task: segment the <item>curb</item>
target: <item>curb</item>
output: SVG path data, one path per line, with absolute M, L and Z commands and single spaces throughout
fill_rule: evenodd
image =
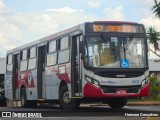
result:
M 129 102 L 126 104 L 130 106 L 139 105 L 145 105 L 143 106 L 148 105 L 160 105 L 160 101 L 147 101 L 143 102 Z
M 160 101 L 146 101 L 144 102 L 129 102 L 125 105 L 128 106 L 137 106 L 135 105 L 140 106 L 145 106 L 156 105 L 160 105 Z M 108 106 L 108 104 L 89 104 L 87 105 L 86 106 L 90 105 L 88 106 Z M 82 104 L 82 106 L 83 106 L 83 105 Z

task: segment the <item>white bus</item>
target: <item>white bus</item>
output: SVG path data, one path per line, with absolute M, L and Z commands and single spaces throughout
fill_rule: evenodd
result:
M 27 107 L 36 105 L 39 101 L 59 103 L 62 109 L 74 109 L 78 108 L 81 102 L 100 101 L 107 104 L 113 108 L 122 108 L 127 102 L 128 98 L 135 97 L 149 96 L 149 84 L 148 77 L 149 73 L 148 69 L 147 50 L 147 40 L 144 26 L 141 24 L 129 22 L 99 21 L 87 22 L 70 28 L 25 45 L 16 48 L 8 51 L 7 54 L 6 64 L 5 93 L 6 98 L 12 100 L 20 100 L 22 107 Z

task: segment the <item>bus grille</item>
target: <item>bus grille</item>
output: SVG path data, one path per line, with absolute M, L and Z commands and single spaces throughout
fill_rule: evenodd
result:
M 138 86 L 101 86 L 101 90 L 102 89 L 104 93 L 116 93 L 117 90 L 126 90 L 128 94 L 129 93 L 138 93 L 140 88 L 141 88 L 141 85 L 136 85 Z

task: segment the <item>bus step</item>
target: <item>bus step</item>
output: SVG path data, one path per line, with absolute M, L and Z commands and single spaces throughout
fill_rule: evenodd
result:
M 38 101 L 45 101 L 45 99 L 38 99 Z
M 74 97 L 70 97 L 73 98 L 83 98 L 80 96 L 76 96 Z
M 75 96 L 82 96 L 82 93 L 75 93 Z

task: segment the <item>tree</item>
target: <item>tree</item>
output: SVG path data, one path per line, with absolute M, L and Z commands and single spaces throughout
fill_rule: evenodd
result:
M 152 10 L 156 17 L 158 17 L 160 20 L 160 2 L 157 2 L 157 0 L 154 0 L 154 7 L 153 5 Z
M 149 41 L 149 43 L 153 44 L 155 51 L 153 51 L 153 50 L 149 48 L 149 50 L 155 54 L 160 57 L 159 53 L 158 55 L 156 51 L 159 50 L 160 50 L 158 41 L 160 41 L 160 32 L 157 32 L 154 27 L 149 27 L 147 30 L 147 37 Z
M 160 32 L 157 32 L 154 27 L 153 28 L 152 26 L 148 28 L 147 33 L 148 35 L 147 36 L 149 40 L 149 43 L 153 44 L 156 52 L 157 49 L 158 50 L 160 50 L 158 42 L 160 39 Z
M 154 27 L 149 27 L 147 31 L 147 38 L 149 39 L 149 43 L 153 44 L 155 51 L 153 51 L 153 50 L 149 48 L 149 50 L 155 54 L 160 57 L 160 55 L 155 52 L 158 50 L 160 50 L 158 41 L 160 41 L 160 32 L 157 32 Z

